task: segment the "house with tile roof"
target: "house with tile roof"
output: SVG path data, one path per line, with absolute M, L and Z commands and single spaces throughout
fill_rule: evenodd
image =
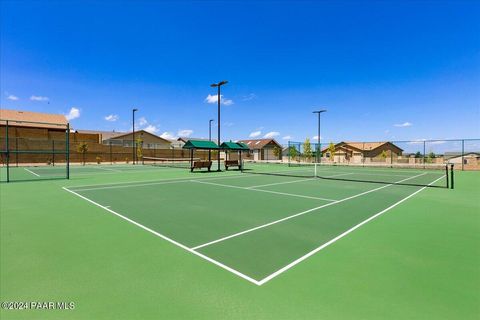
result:
M 322 150 L 322 158 L 339 163 L 349 162 L 356 163 L 382 161 L 387 161 L 390 159 L 401 157 L 403 150 L 391 142 L 385 141 L 387 142 L 342 142 L 335 144 L 335 150 L 333 158 L 330 152 L 328 144 Z M 382 158 L 382 154 L 387 156 L 386 158 Z
M 282 146 L 274 139 L 251 139 L 247 140 L 241 140 L 237 141 L 246 144 L 250 150 L 249 156 L 253 158 L 253 160 L 281 160 L 281 154 Z M 278 148 L 280 151 L 278 156 L 275 155 L 275 148 Z

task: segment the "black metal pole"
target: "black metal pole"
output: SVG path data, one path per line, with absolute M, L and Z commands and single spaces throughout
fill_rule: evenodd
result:
M 448 165 L 447 163 L 445 167 L 446 179 L 446 188 L 449 188 L 449 174 Z
M 452 189 L 454 189 L 454 164 L 451 164 L 450 178 L 451 188 Z
M 136 109 L 133 109 L 132 112 L 132 164 L 135 165 L 135 113 Z
M 320 126 L 321 120 L 320 122 L 321 115 L 320 111 L 318 114 L 318 128 L 317 145 L 317 162 L 320 163 L 321 163 L 320 148 Z
M 218 124 L 217 122 L 218 128 L 218 142 L 217 140 L 218 145 L 219 147 L 221 143 L 220 140 L 220 129 L 221 131 L 220 124 L 220 112 L 221 94 L 221 85 L 218 85 L 218 97 L 217 101 L 218 105 Z M 218 165 L 217 171 L 221 171 L 220 166 L 220 149 L 218 149 L 217 156 L 217 167 Z
M 211 141 L 211 126 L 213 119 L 210 119 L 209 122 L 209 141 Z M 211 149 L 209 149 L 208 152 L 208 160 L 211 161 Z
M 8 134 L 9 122 L 10 121 L 6 120 L 6 154 L 5 152 L 6 158 L 6 168 L 7 182 L 11 181 L 10 180 L 9 167 L 9 138 Z
M 66 142 L 66 169 L 67 179 L 70 179 L 70 143 L 69 139 L 70 129 L 69 123 L 67 123 Z

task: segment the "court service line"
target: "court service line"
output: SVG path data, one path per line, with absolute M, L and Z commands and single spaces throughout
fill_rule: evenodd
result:
M 23 169 L 34 175 L 38 177 L 42 177 L 40 175 L 26 168 Z
M 373 189 L 351 196 L 332 202 L 313 208 L 291 215 L 284 218 L 280 219 L 255 227 L 227 236 L 193 247 L 192 249 L 195 250 L 217 243 L 236 237 L 267 227 L 289 220 L 306 214 L 329 206 L 335 205 L 339 203 L 359 197 L 391 186 L 397 183 L 399 183 L 427 174 L 425 173 L 405 179 L 401 180 L 391 184 L 386 185 Z
M 244 188 L 248 189 L 257 188 L 269 186 L 280 185 L 286 184 L 295 183 L 303 181 L 307 181 L 313 179 L 313 177 L 308 177 L 301 179 L 292 181 L 282 182 L 272 183 L 268 184 L 258 185 L 247 187 Z
M 65 187 L 61 187 L 66 191 L 71 193 L 90 203 L 103 209 L 125 220 L 130 223 L 165 240 L 187 251 L 208 261 L 238 276 L 248 281 L 257 285 L 260 285 L 258 281 L 232 268 L 227 266 L 222 263 L 207 256 L 201 253 L 197 252 L 182 244 L 141 224 L 107 207 L 100 204 Z
M 132 181 L 128 182 L 121 182 L 89 185 L 65 186 L 70 189 L 76 189 L 75 191 L 82 191 L 87 190 L 82 188 L 88 188 L 88 190 L 95 190 L 110 189 L 116 187 L 122 188 L 129 187 L 134 187 L 138 185 L 153 185 L 162 184 L 168 182 L 174 182 L 189 181 L 193 179 L 190 177 L 180 178 L 169 178 L 157 180 Z M 240 178 L 247 177 L 247 175 L 239 174 L 234 175 L 230 175 L 225 177 L 214 177 L 198 178 L 198 180 L 214 180 L 233 177 Z M 76 188 L 81 188 L 77 189 Z
M 383 210 L 363 221 L 351 228 L 329 241 L 299 258 L 282 268 L 271 274 L 258 282 L 260 286 L 267 282 L 301 262 L 323 249 L 328 246 L 339 240 L 360 227 L 390 210 L 422 191 L 431 185 L 444 177 L 441 177 L 428 184 L 428 186 L 423 187 Z
M 196 180 L 191 180 L 191 182 L 193 182 L 203 184 L 211 185 L 223 187 L 239 189 L 258 192 L 262 192 L 275 194 L 294 197 L 304 198 L 318 200 L 333 202 L 334 202 L 338 201 L 336 200 L 325 198 L 309 196 L 295 194 L 280 192 L 268 190 L 258 189 L 251 189 L 251 187 L 244 187 L 214 183 Z M 302 180 L 305 181 L 305 179 Z

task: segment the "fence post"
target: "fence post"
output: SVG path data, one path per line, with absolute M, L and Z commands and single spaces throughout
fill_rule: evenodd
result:
M 68 180 L 70 177 L 70 143 L 69 138 L 70 128 L 69 123 L 67 123 L 66 136 L 66 176 Z
M 426 146 L 426 142 L 424 139 L 423 144 L 423 167 L 425 170 L 426 165 L 425 167 L 425 158 Z
M 461 158 L 462 164 L 461 168 L 463 168 L 460 170 L 464 171 L 464 141 L 466 140 L 462 139 L 462 156 Z
M 17 135 L 15 140 L 16 142 L 16 146 L 15 150 L 16 150 L 15 154 L 16 158 L 16 167 L 18 167 L 18 162 L 19 164 L 18 157 L 18 137 Z
M 52 165 L 55 166 L 55 144 L 53 139 L 52 142 Z
M 9 122 L 10 121 L 6 120 L 6 133 L 5 131 L 6 137 L 6 163 L 7 173 L 6 171 L 7 178 L 7 182 L 11 181 L 10 180 L 9 169 L 9 139 L 8 132 Z
M 110 159 L 111 165 L 113 165 L 113 161 L 112 146 L 112 142 L 113 141 L 109 140 L 109 145 Z

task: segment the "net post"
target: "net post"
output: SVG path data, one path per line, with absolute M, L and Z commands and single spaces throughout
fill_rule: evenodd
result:
M 70 179 L 70 143 L 69 139 L 70 135 L 70 127 L 69 123 L 67 123 L 66 134 L 66 178 L 69 179 Z
M 449 186 L 449 177 L 448 162 L 445 166 L 446 182 L 446 187 L 448 190 Z
M 318 177 L 317 172 L 317 163 L 315 163 L 314 166 L 314 177 L 317 178 Z
M 9 122 L 10 121 L 6 120 L 6 129 L 5 134 L 6 140 L 6 154 L 5 152 L 6 158 L 6 168 L 7 168 L 6 172 L 7 178 L 7 182 L 10 182 L 9 162 L 9 138 L 8 134 Z
M 454 189 L 454 165 L 453 163 L 449 165 L 451 166 L 450 169 L 450 189 Z

